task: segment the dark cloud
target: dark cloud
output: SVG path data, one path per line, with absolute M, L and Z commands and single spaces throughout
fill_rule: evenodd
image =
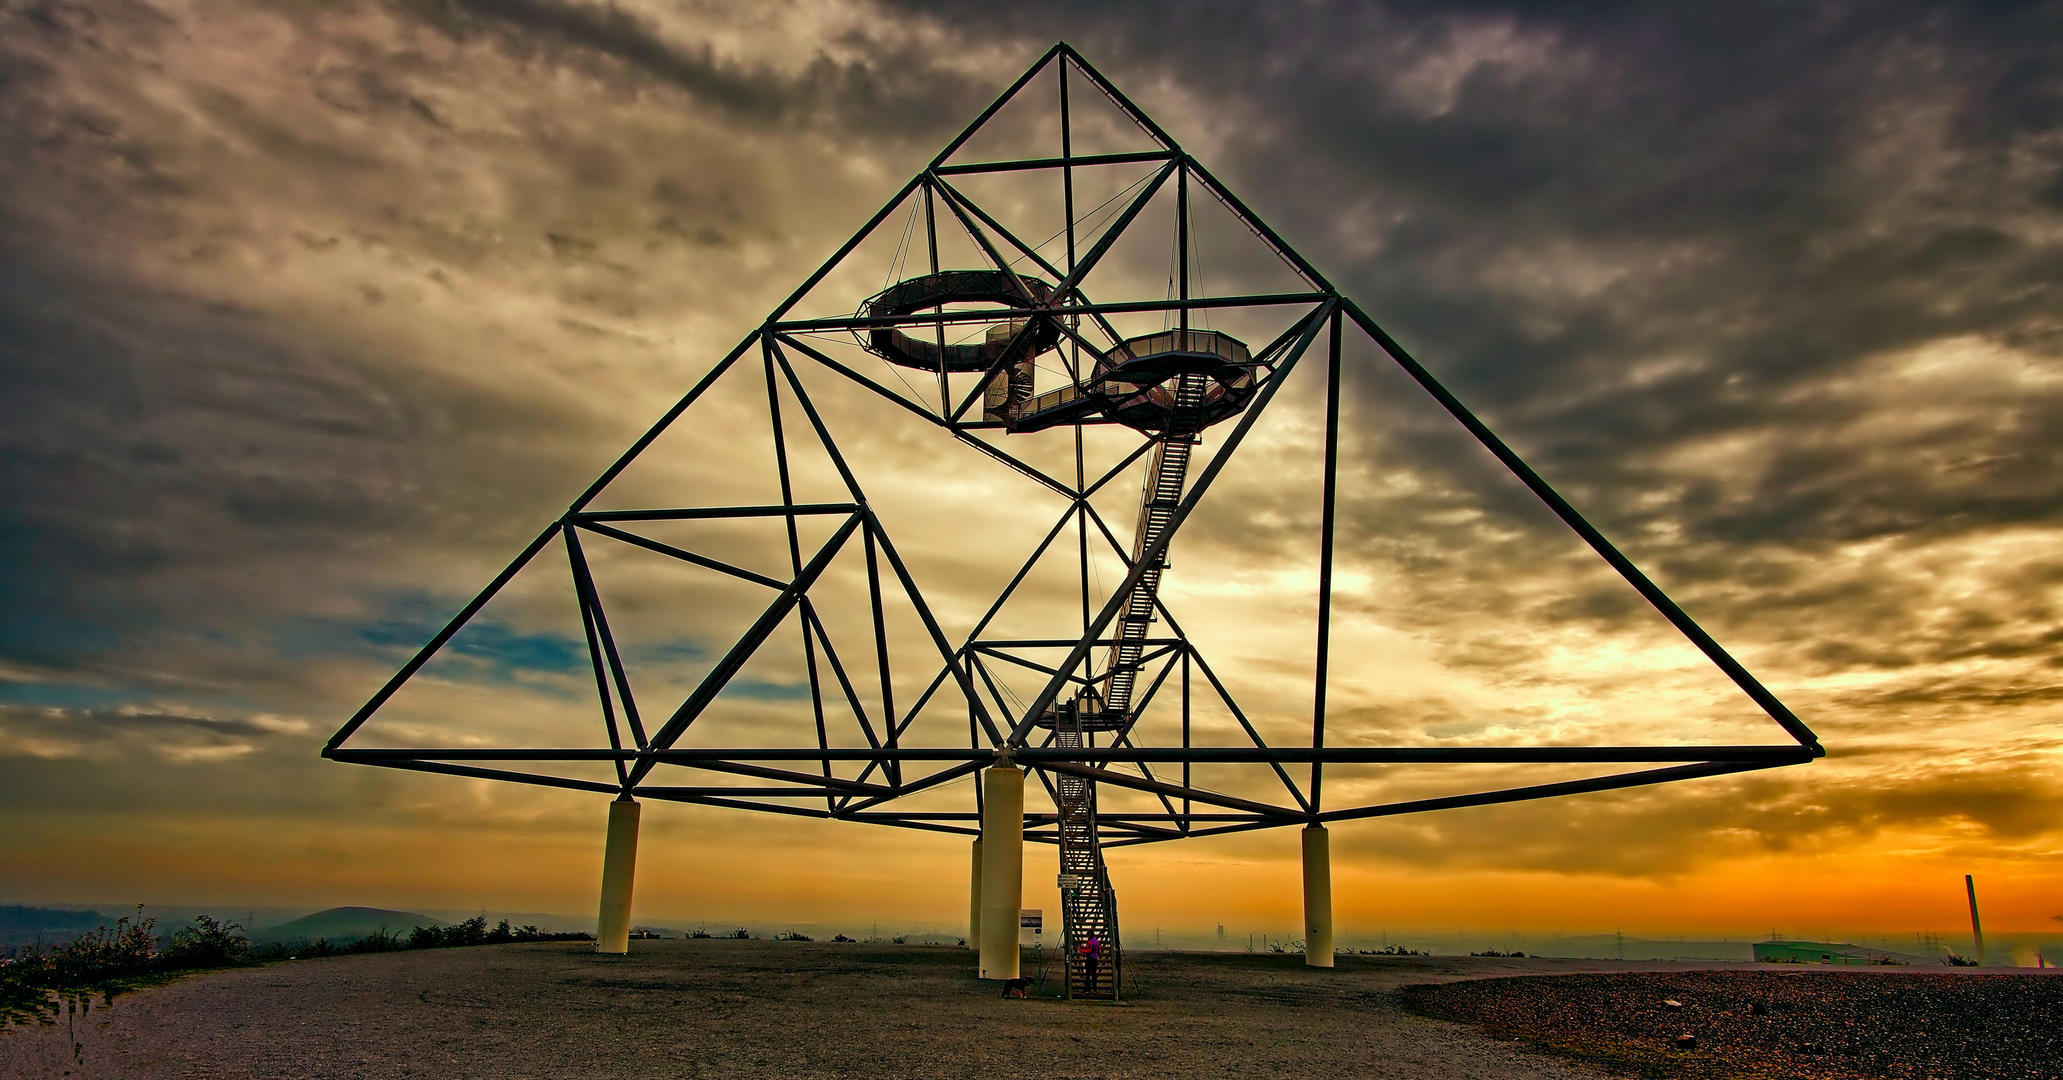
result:
M 390 805 L 395 791 L 410 780 L 383 772 L 342 776 L 314 755 L 324 734 L 317 725 L 298 717 L 227 711 L 207 715 L 140 701 L 131 705 L 42 709 L 0 704 L 0 811 L 19 824 L 34 821 L 106 822 L 105 831 L 89 848 L 111 842 L 118 834 L 141 835 L 168 826 L 178 830 L 183 815 L 196 815 L 218 822 L 237 819 L 266 823 L 272 831 L 291 821 L 307 837 L 329 835 L 336 821 L 352 821 L 352 828 L 384 827 L 409 820 Z
M 2058 800 L 2033 768 L 1914 770 L 1913 759 L 1975 744 L 2049 754 L 2063 626 L 2060 518 L 2063 73 L 2054 5 L 1754 4 L 1699 8 L 1490 4 L 911 4 L 745 14 L 544 0 L 244 6 L 214 14 L 112 1 L 11 6 L 0 20 L 0 629 L 11 746 L 0 789 L 129 792 L 123 805 L 177 807 L 194 776 L 271 795 L 290 777 L 348 775 L 308 757 L 315 740 L 673 397 L 944 139 L 1058 35 L 1076 43 L 1379 319 L 1852 758 L 1801 772 L 1411 820 L 1390 855 L 1453 864 L 1671 874 L 1701 859 L 1914 832 L 2021 844 L 2051 828 Z M 1454 685 L 1340 706 L 1341 737 L 1458 738 L 1548 723 L 1584 680 L 1634 703 L 1594 722 L 1673 730 L 1734 691 L 1631 663 L 1685 648 L 1662 621 L 1408 381 L 1364 350 L 1353 358 L 1340 545 L 1358 582 L 1339 602 L 1345 616 L 1413 638 Z M 1269 569 L 1313 557 L 1309 447 L 1274 429 L 1252 443 L 1176 548 L 1177 573 L 1201 582 L 1199 625 L 1295 603 Z M 876 497 L 956 503 L 908 546 L 940 608 L 979 607 L 968 537 L 1009 479 L 937 464 L 937 444 L 882 425 L 852 440 L 932 485 Z M 516 619 L 471 659 L 491 675 L 531 664 L 578 675 L 581 641 Z M 733 417 L 701 412 L 681 458 L 725 444 Z M 1272 654 L 1254 659 L 1262 699 L 1306 671 Z M 626 585 L 654 623 L 679 623 L 675 593 Z M 1248 249 L 1211 268 L 1235 284 L 1277 269 Z M 693 502 L 686 467 L 639 489 Z M 786 702 L 793 672 L 770 672 L 744 691 Z M 238 768 L 304 758 L 301 773 Z
M 81 750 L 101 744 L 137 739 L 164 750 L 239 746 L 249 741 L 305 732 L 309 726 L 303 721 L 206 716 L 166 711 L 145 706 L 112 709 L 72 710 L 32 710 L 7 707 L 7 728 L 12 738 L 46 738 L 60 745 L 49 756 L 63 756 L 65 751 Z
M 835 135 L 910 138 L 941 134 L 974 100 L 992 91 L 986 82 L 942 65 L 906 34 L 848 31 L 835 44 L 855 59 L 836 59 L 820 51 L 795 71 L 724 58 L 711 42 L 687 40 L 667 33 L 652 20 L 619 7 L 572 0 L 451 0 L 443 3 L 409 3 L 425 22 L 460 38 L 489 32 L 518 56 L 606 60 L 623 66 L 633 75 L 666 83 L 745 124 L 819 127 Z
M 290 586 L 281 591 L 236 580 L 256 563 L 329 563 L 353 549 L 419 539 L 457 523 L 429 520 L 420 493 L 443 485 L 453 461 L 423 436 L 448 411 L 464 415 L 474 437 L 492 438 L 495 426 L 534 423 L 521 407 L 448 384 L 443 387 L 344 344 L 326 347 L 259 314 L 130 287 L 48 259 L 32 267 L 17 256 L 0 271 L 0 380 L 10 388 L 0 406 L 0 570 L 0 635 L 16 659 L 79 662 L 86 642 L 50 627 L 99 624 L 105 645 L 127 636 L 130 645 L 191 619 L 277 618 L 309 598 Z M 184 593 L 202 580 L 212 595 L 199 610 Z M 510 541 L 492 533 L 481 537 L 490 548 Z
M 2053 9 L 1752 5 L 1717 16 L 1658 10 L 1336 4 L 1283 9 L 1183 4 L 1181 12 L 1026 10 L 977 16 L 1016 27 L 1028 42 L 1061 31 L 1128 83 L 1162 77 L 1241 123 L 1185 131 L 1228 144 L 1220 171 L 1472 400 L 1565 482 L 1623 491 L 1650 487 L 1642 459 L 1699 434 L 1776 426 L 1796 430 L 1832 418 L 1783 401 L 1786 390 L 1842 370 L 1864 355 L 1962 333 L 2047 340 L 2057 251 L 2028 227 L 2049 217 L 2034 197 L 2059 161 L 2053 138 Z M 1842 493 L 1844 477 L 1802 448 L 1770 468 L 1770 487 L 1809 486 L 1762 521 L 1723 516 L 1709 524 L 1715 538 L 1821 536 L 1906 528 L 1912 519 L 1966 511 L 1985 520 L 2024 518 L 2027 508 L 2012 501 L 1892 509 L 1872 485 Z M 1340 250 L 1338 222 L 1375 207 L 1387 221 L 1373 259 Z M 1514 291 L 1501 263 L 1533 255 L 1555 292 L 1537 299 Z M 1643 361 L 1684 356 L 1699 363 L 1674 378 L 1628 385 L 1622 373 Z M 1567 280 L 1603 269 L 1618 271 L 1611 285 L 1585 297 Z M 973 6 L 913 6 L 972 29 Z M 1542 245 L 1582 245 L 1583 262 L 1556 264 Z M 2045 402 L 2029 436 L 2054 424 Z
M 1829 576 L 1844 547 L 1887 541 L 1919 550 L 2012 528 L 2054 527 L 2063 394 L 2047 373 L 2058 357 L 2055 297 L 2063 272 L 2047 191 L 2063 161 L 2053 6 L 1730 5 L 1724 13 L 1512 5 L 1186 5 L 1157 14 L 1049 7 L 996 14 L 957 4 L 911 5 L 972 32 L 977 21 L 1015 27 L 1027 49 L 1061 32 L 1148 103 L 1174 103 L 1177 136 L 1222 146 L 1211 165 L 1390 328 L 1626 549 L 1728 636 L 1768 634 L 1772 619 L 1788 622 L 1822 670 L 1932 662 L 1959 648 L 1912 621 L 1913 584 L 1880 573 Z M 1381 551 L 1407 530 L 1426 541 L 1396 552 L 1437 576 L 1478 568 L 1484 604 L 1527 563 L 1579 570 L 1558 526 L 1398 379 L 1363 382 L 1361 450 L 1374 469 L 1433 471 L 1425 488 L 1348 512 L 1356 544 Z M 1543 616 L 1652 620 L 1626 593 L 1599 586 L 1544 606 Z M 1307 529 L 1313 508 L 1204 523 L 1226 545 L 1268 545 L 1270 531 Z M 1972 346 L 1939 378 L 1920 377 L 1885 359 L 1959 340 Z M 2009 640 L 2040 642 L 2054 616 L 2030 596 Z M 1989 592 L 1964 610 L 2017 600 Z M 1986 364 L 1983 347 L 2021 351 Z

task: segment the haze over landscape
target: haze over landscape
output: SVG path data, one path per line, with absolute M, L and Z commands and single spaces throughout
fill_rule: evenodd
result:
M 272 910 L 264 924 L 340 904 L 431 912 L 592 912 L 601 863 L 602 797 L 322 762 L 321 744 L 464 600 L 1058 35 L 1072 42 L 1431 368 L 1818 732 L 1830 756 L 1802 767 L 1536 803 L 1334 825 L 1334 889 L 1343 944 L 1409 932 L 1896 938 L 1966 929 L 1961 875 L 1977 875 L 1988 929 L 2008 938 L 2063 932 L 2060 686 L 2063 640 L 2059 267 L 2063 267 L 2063 21 L 2053 6 L 1729 5 L 1722 11 L 1451 5 L 588 4 L 579 0 L 404 0 L 310 4 L 0 1 L 0 13 L 0 747 L 0 903 Z M 1781 735 L 1543 511 L 1392 380 L 1357 383 L 1342 502 L 1335 738 L 1342 742 L 1773 742 Z M 654 802 L 646 807 L 636 909 L 640 923 L 958 929 L 967 917 L 965 839 Z M 1312 395 L 1291 398 L 1177 542 L 1168 591 L 1268 723 L 1308 722 Z M 1021 479 L 887 429 L 855 452 L 913 478 L 882 498 L 933 602 L 963 625 L 995 588 L 982 557 L 1022 558 Z M 1297 842 L 1283 830 L 1114 851 L 1130 941 L 1299 926 Z M 556 731 L 571 638 L 517 610 L 401 732 Z M 736 611 L 651 593 L 651 662 L 705 663 Z M 712 425 L 643 479 L 679 503 L 747 471 Z M 1387 795 L 1445 792 L 1454 775 L 1368 768 L 1341 779 Z M 1032 850 L 1025 904 L 1056 911 L 1050 851 Z M 1256 288 L 1278 271 L 1226 249 L 1210 271 Z M 767 716 L 800 707 L 774 667 L 752 688 Z M 1131 280 L 1156 282 L 1168 253 L 1127 253 Z

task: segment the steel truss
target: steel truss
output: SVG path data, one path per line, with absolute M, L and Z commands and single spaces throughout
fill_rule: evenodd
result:
M 1411 355 L 1074 50 L 1061 43 L 1034 64 L 584 491 L 330 739 L 322 755 L 337 761 L 774 813 L 978 836 L 979 805 L 958 811 L 896 809 L 897 802 L 1009 760 L 1036 773 L 1050 795 L 1063 774 L 1150 796 L 1153 811 L 1097 813 L 1103 847 L 1564 796 L 1804 763 L 1825 754 L 1814 733 Z M 1326 745 L 1343 338 L 1357 332 L 1373 343 L 1740 688 L 1792 741 L 1774 745 L 1430 747 Z M 1282 308 L 1293 320 L 1278 338 L 1252 353 L 1261 384 L 1152 543 L 1135 554 L 1091 501 L 1153 449 L 1154 438 L 1099 475 L 1085 476 L 1078 432 L 1074 477 L 1053 476 L 984 436 L 1009 427 L 974 410 L 1008 363 L 1007 356 L 958 392 L 941 369 L 935 403 L 901 393 L 805 339 L 888 326 L 943 334 L 946 327 L 1019 322 L 1057 327 L 1071 355 L 1104 353 L 1121 341 L 1110 316 L 1161 312 L 1185 331 L 1199 310 Z M 1103 743 L 1063 748 L 1039 725 L 1059 705 L 1112 673 L 1096 671 L 1091 655 L 1120 643 L 1112 627 L 1130 594 L 1156 565 L 1292 371 L 1315 354 L 1324 371 L 1326 395 L 1317 627 L 1309 745 L 1271 746 L 1159 597 L 1152 608 L 1166 632 L 1141 638 L 1129 673 L 1142 690 Z M 805 364 L 828 370 L 1036 483 L 1066 505 L 1005 589 L 961 640 L 949 640 L 797 372 Z M 577 598 L 608 746 L 545 748 L 353 748 L 352 736 L 523 569 L 555 543 L 564 549 Z M 641 711 L 582 546 L 583 538 L 604 537 L 763 587 L 772 597 L 759 616 L 685 699 L 660 718 Z M 615 511 L 589 510 L 596 497 L 729 371 L 755 362 L 763 371 L 782 492 L 780 504 Z M 937 273 L 937 229 L 957 225 L 1012 282 L 1031 266 L 1051 284 L 1043 305 L 939 309 L 889 317 L 790 318 L 793 309 L 897 210 L 921 199 L 932 272 Z M 683 746 L 683 738 L 761 645 L 785 625 L 799 625 L 817 734 L 814 747 Z M 1323 782 L 1326 765 L 1487 764 L 1654 765 L 1601 776 L 1370 805 L 1328 806 Z M 1241 296 L 1191 295 L 1187 202 L 1199 191 L 1219 202 L 1301 277 L 1305 291 Z M 1169 300 L 1096 304 L 1082 284 L 1156 195 L 1171 184 L 1179 198 L 1180 286 Z M 1083 621 L 1076 637 L 997 639 L 982 634 L 1071 524 L 1079 536 Z M 955 153 L 1050 64 L 1059 68 L 1062 157 L 948 164 Z M 1051 262 L 954 183 L 967 175 L 1055 173 L 1066 194 L 1066 258 Z M 769 576 L 639 534 L 652 521 L 778 519 L 787 526 L 789 575 Z M 810 590 L 841 550 L 862 548 L 874 630 L 872 656 L 841 653 L 813 603 Z M 1149 152 L 1073 156 L 1067 93 L 1073 80 L 1098 90 L 1158 146 Z M 1077 250 L 1074 169 L 1147 163 L 1155 169 L 1087 250 Z M 917 699 L 896 705 L 883 612 L 899 601 L 915 612 L 935 653 L 936 674 Z M 793 439 L 821 445 L 835 465 L 849 501 L 796 502 L 788 470 Z M 1214 791 L 1191 781 L 1196 765 L 1265 765 L 1280 793 L 1264 798 Z M 914 739 L 917 718 L 939 699 L 966 705 L 964 746 Z M 1215 701 L 1246 735 L 1245 745 L 1195 745 L 1192 703 Z M 1180 744 L 1141 744 L 1134 727 L 1150 706 L 1172 697 L 1180 711 Z M 1128 572 L 1093 611 L 1087 575 L 1093 536 Z M 825 703 L 840 704 L 855 716 L 864 748 L 833 745 Z M 1046 681 L 1031 702 L 1013 700 L 998 679 L 1004 669 L 1035 672 Z M 601 763 L 614 769 L 613 783 L 537 771 L 550 764 Z M 1026 812 L 1027 838 L 1057 843 L 1058 813 Z M 680 786 L 653 776 L 660 765 L 693 769 L 727 782 Z M 816 518 L 833 524 L 829 540 L 805 552 L 799 523 Z M 870 709 L 855 679 L 878 681 L 879 709 Z M 801 425 L 782 411 L 783 392 L 799 405 Z

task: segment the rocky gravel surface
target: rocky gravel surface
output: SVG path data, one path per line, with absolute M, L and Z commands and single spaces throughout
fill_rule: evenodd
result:
M 996 984 L 975 979 L 972 955 L 961 948 L 756 941 L 637 941 L 629 957 L 601 957 L 564 943 L 428 950 L 288 962 L 208 973 L 123 995 L 85 1014 L 0 1031 L 0 1080 L 27 1078 L 513 1078 L 998 1078 L 1026 1076 L 1251 1080 L 1298 1077 L 1440 1080 L 1599 1080 L 1612 1075 L 1779 1077 L 2063 1077 L 2057 1052 L 2059 982 L 2014 976 L 1706 971 L 1707 965 L 1497 958 L 1345 956 L 1334 970 L 1306 969 L 1294 954 L 1134 953 L 1126 959 L 1132 990 L 1120 1004 L 1058 1001 L 1054 962 L 1030 1000 L 1002 1000 Z M 1678 1052 L 1654 1041 L 1694 1032 L 1698 1049 Z
M 1003 1000 L 996 984 L 977 980 L 971 953 L 959 948 L 713 940 L 636 942 L 629 957 L 601 957 L 564 944 L 510 945 L 329 958 L 210 973 L 125 995 L 79 1018 L 0 1032 L 0 1078 L 538 1078 L 871 1078 L 1150 1077 L 1253 1080 L 1278 1077 L 1385 1078 L 1424 1080 L 1600 1080 L 1606 1073 L 1528 1044 L 1403 1011 L 1393 992 L 1404 984 L 1523 969 L 1485 960 L 1349 957 L 1332 971 L 1306 969 L 1297 955 L 1135 953 L 1127 959 L 1137 992 L 1119 1004 L 1059 1002 L 1053 963 L 1043 992 L 1028 1000 Z
M 1848 1080 L 1909 1077 L 1936 1080 L 2056 1080 L 2063 1075 L 2063 978 L 2050 975 L 1816 969 L 1622 973 L 1486 979 L 1407 988 L 1402 996 L 1408 1007 L 1425 1014 L 1479 1024 L 1494 1034 L 1519 1037 L 1577 1056 L 1656 1076 Z

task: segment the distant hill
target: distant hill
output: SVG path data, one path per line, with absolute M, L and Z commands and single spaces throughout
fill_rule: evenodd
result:
M 29 945 L 40 941 L 51 944 L 66 942 L 81 933 L 106 925 L 113 926 L 119 917 L 106 915 L 94 910 L 57 909 L 21 906 L 0 906 L 0 945 Z
M 328 909 L 269 928 L 255 935 L 262 938 L 287 941 L 325 939 L 337 941 L 367 937 L 383 929 L 390 934 L 407 934 L 414 926 L 439 926 L 439 921 L 418 913 L 366 907 L 347 906 Z

